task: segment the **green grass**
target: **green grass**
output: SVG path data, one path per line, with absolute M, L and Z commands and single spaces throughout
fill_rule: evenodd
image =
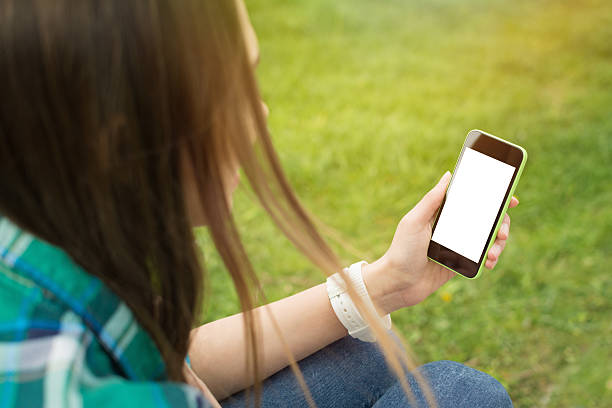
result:
M 530 157 L 517 191 L 521 206 L 511 211 L 512 227 L 510 242 L 496 269 L 474 282 L 456 278 L 422 304 L 394 313 L 394 321 L 422 361 L 453 359 L 491 373 L 507 387 L 517 407 L 608 407 L 612 398 L 612 76 L 612 3 L 606 0 L 562 1 L 529 1 L 473 0 L 469 1 L 255 0 L 246 2 L 260 40 L 261 60 L 258 74 L 263 95 L 271 110 L 269 125 L 288 176 L 305 205 L 322 220 L 342 233 L 360 252 L 354 255 L 338 250 L 346 263 L 362 258 L 373 260 L 384 252 L 400 219 L 455 161 L 467 131 L 477 127 L 526 147 Z M 238 191 L 234 210 L 249 252 L 271 300 L 278 299 L 322 281 L 322 276 L 287 242 L 243 191 Z M 212 285 L 204 320 L 211 320 L 238 311 L 236 296 L 206 234 L 200 234 Z

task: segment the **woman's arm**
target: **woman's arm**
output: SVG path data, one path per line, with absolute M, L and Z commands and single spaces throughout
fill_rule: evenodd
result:
M 400 221 L 389 249 L 379 260 L 363 267 L 362 271 L 365 285 L 372 300 L 381 315 L 419 303 L 450 279 L 455 273 L 427 259 L 427 248 L 431 235 L 431 225 L 444 196 L 450 176 L 447 172 L 433 189 Z M 289 360 L 267 312 L 274 315 L 289 348 L 298 361 L 346 335 L 347 331 L 336 317 L 327 295 L 325 284 L 320 284 L 297 294 L 254 310 L 260 318 L 263 350 L 261 373 L 264 379 L 290 364 Z M 201 326 L 193 331 L 189 354 L 193 369 L 219 400 L 251 385 L 252 381 L 247 372 L 245 361 L 245 343 L 242 313 Z M 509 234 L 510 217 L 506 215 L 495 242 L 489 253 L 486 267 L 493 269 L 504 247 Z M 509 208 L 517 206 L 519 201 L 513 197 Z
M 287 366 L 289 362 L 281 342 L 275 331 L 266 308 L 273 314 L 282 332 L 284 338 L 296 359 L 300 360 L 346 335 L 347 331 L 336 317 L 327 295 L 325 284 L 320 284 L 297 294 L 256 309 L 260 321 L 263 340 L 262 376 L 265 378 Z M 245 344 L 242 314 L 237 314 L 204 325 L 194 330 L 189 354 L 193 370 L 206 384 L 218 400 L 222 399 L 251 385 L 252 381 L 247 372 L 245 361 Z
M 269 317 L 269 313 L 273 314 L 290 349 L 298 361 L 346 335 L 347 331 L 337 318 L 330 304 L 325 284 L 320 284 L 297 294 L 256 309 L 261 326 L 263 353 L 261 375 L 266 378 L 290 364 L 282 344 Z M 251 385 L 253 379 L 248 376 L 245 360 L 245 344 L 242 312 L 204 325 L 193 331 L 189 355 L 193 369 L 209 388 L 218 400 L 222 399 Z

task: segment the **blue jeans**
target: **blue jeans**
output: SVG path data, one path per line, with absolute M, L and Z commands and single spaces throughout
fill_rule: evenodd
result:
M 299 365 L 314 400 L 318 407 L 350 408 L 369 407 L 381 408 L 394 407 L 427 407 L 424 394 L 411 374 L 407 377 L 417 402 L 414 406 L 405 394 L 398 380 L 387 367 L 382 353 L 375 344 L 362 342 L 348 336 L 300 361 Z M 440 408 L 512 407 L 512 401 L 503 386 L 495 379 L 489 375 L 456 362 L 448 361 L 436 361 L 422 366 L 418 368 L 428 382 Z M 264 381 L 261 404 L 262 408 L 273 407 L 309 407 L 302 391 L 289 366 Z M 222 401 L 221 405 L 225 408 L 253 406 L 252 393 L 249 399 L 246 392 L 242 391 Z

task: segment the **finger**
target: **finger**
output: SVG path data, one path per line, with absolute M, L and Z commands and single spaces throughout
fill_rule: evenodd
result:
M 509 235 L 510 225 L 510 218 L 508 214 L 506 214 L 503 221 L 501 226 L 498 232 L 497 238 L 503 240 L 504 240 L 508 239 Z
M 493 269 L 498 261 L 488 260 L 486 261 L 485 266 L 485 267 L 489 269 Z
M 419 220 L 423 222 L 428 222 L 434 215 L 437 210 L 440 206 L 444 197 L 448 183 L 451 176 L 447 170 L 437 184 L 421 199 L 413 209 L 414 213 Z
M 494 244 L 489 251 L 487 258 L 493 260 L 497 260 L 503 251 L 504 248 L 506 243 L 506 240 L 496 240 Z
M 518 206 L 519 202 L 518 197 L 517 199 L 514 195 L 510 201 L 509 208 L 513 208 L 517 206 Z
M 497 260 L 499 255 L 497 251 L 496 246 L 498 244 L 494 244 L 489 251 L 487 255 L 487 260 L 495 261 Z

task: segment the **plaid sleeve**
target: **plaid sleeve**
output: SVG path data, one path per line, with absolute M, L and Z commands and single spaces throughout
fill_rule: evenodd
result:
M 40 289 L 29 285 L 26 280 L 9 282 L 13 287 L 7 287 L 6 270 L 0 276 L 0 297 L 7 307 L 0 308 L 0 407 L 94 407 L 110 406 L 177 407 L 210 407 L 209 403 L 198 390 L 185 384 L 157 381 L 140 381 L 128 380 L 118 372 L 116 362 L 112 360 L 99 340 L 78 315 L 51 301 L 46 301 Z
M 87 329 L 76 322 L 76 317 L 67 312 L 61 325 L 61 331 L 53 335 L 29 338 L 18 342 L 0 342 L 0 392 L 2 396 L 2 406 L 15 407 L 88 407 L 113 406 L 180 407 L 209 407 L 210 405 L 199 391 L 185 384 L 166 382 L 142 381 L 131 381 L 115 374 L 99 376 L 99 372 L 106 371 L 104 367 L 113 364 L 109 361 L 105 361 L 93 336 Z M 37 322 L 32 322 L 40 328 L 30 328 L 30 332 L 41 329 Z
M 103 406 L 122 407 L 133 407 L 137 405 L 162 408 L 171 407 L 212 407 L 198 391 L 187 385 L 167 382 L 162 383 L 122 381 L 113 381 L 111 380 L 102 385 L 87 390 L 80 395 L 83 403 L 79 406 L 90 407 L 99 407 Z
M 140 325 L 127 305 L 99 280 L 82 269 L 63 251 L 28 234 L 0 215 L 0 407 L 104 407 L 108 406 L 153 407 L 210 407 L 209 403 L 199 391 L 185 384 L 168 382 L 164 361 L 153 340 Z

